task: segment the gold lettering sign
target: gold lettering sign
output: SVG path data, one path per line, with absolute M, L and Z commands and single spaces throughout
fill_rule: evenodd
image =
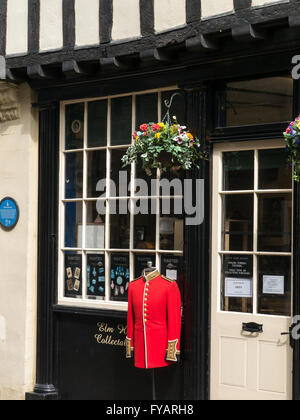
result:
M 100 322 L 97 324 L 98 332 L 94 335 L 95 341 L 96 339 L 97 344 L 123 347 L 126 346 L 127 325 L 119 324 L 116 328 L 112 327 L 109 323 L 105 322 Z

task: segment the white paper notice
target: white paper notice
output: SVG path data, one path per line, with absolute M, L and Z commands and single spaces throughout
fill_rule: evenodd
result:
M 284 286 L 285 280 L 284 276 L 276 276 L 266 275 L 264 276 L 263 277 L 263 294 L 269 294 L 284 295 Z
M 253 296 L 253 281 L 252 279 L 230 278 L 226 278 L 225 281 L 225 296 L 227 297 L 231 297 L 252 298 Z
M 168 269 L 170 270 L 166 270 L 166 275 L 170 280 L 174 280 L 177 281 L 177 270 L 172 270 Z

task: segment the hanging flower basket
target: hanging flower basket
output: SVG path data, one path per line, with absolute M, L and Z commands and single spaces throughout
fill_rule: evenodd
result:
M 288 159 L 289 163 L 293 166 L 294 170 L 294 180 L 299 183 L 300 179 L 300 115 L 293 121 L 292 121 L 287 129 L 283 134 L 286 142 L 286 151 L 288 154 Z
M 148 175 L 151 175 L 153 169 L 160 169 L 162 173 L 175 168 L 177 170 L 188 170 L 200 167 L 200 163 L 202 159 L 207 159 L 207 153 L 201 150 L 201 144 L 200 140 L 194 137 L 186 127 L 179 125 L 175 117 L 173 117 L 174 123 L 150 123 L 141 125 L 139 130 L 133 134 L 134 144 L 128 149 L 127 153 L 123 156 L 122 161 L 125 166 L 142 161 L 142 166 Z

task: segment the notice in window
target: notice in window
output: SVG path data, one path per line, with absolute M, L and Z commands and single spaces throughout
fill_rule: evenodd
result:
M 285 294 L 284 290 L 285 280 L 284 276 L 280 276 L 264 275 L 263 278 L 263 294 L 268 294 L 283 295 Z
M 128 291 L 130 279 L 129 255 L 125 254 L 113 254 L 111 257 L 111 300 L 122 301 L 127 301 L 128 297 Z
M 225 278 L 225 296 L 227 297 L 242 298 L 252 298 L 253 296 L 253 280 L 251 279 L 235 278 Z

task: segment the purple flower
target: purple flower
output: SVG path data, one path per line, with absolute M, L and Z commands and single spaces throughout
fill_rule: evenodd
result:
M 183 143 L 182 138 L 181 136 L 178 136 L 174 138 L 174 141 L 178 141 L 177 142 L 179 145 Z

